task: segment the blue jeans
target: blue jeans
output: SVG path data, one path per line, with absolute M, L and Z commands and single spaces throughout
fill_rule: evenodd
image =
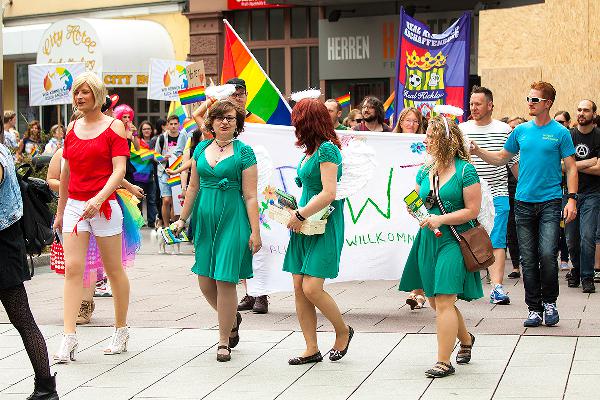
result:
M 158 212 L 157 208 L 156 199 L 156 183 L 152 180 L 148 182 L 141 182 L 135 181 L 134 183 L 142 188 L 146 196 L 147 211 L 148 225 L 153 226 Z M 143 202 L 140 202 L 138 206 L 141 212 Z
M 525 293 L 525 300 L 530 311 L 543 312 L 543 303 L 555 303 L 559 294 L 558 271 L 558 264 L 557 259 L 561 213 L 561 198 L 539 203 L 524 202 L 515 200 L 515 215 L 518 240 L 523 272 L 523 278 Z
M 566 225 L 565 229 L 567 237 L 567 243 L 573 267 L 571 273 L 574 278 L 588 279 L 594 277 L 595 247 L 595 240 L 597 225 L 597 219 L 600 212 L 600 193 L 578 194 L 577 209 L 578 211 L 576 219 Z

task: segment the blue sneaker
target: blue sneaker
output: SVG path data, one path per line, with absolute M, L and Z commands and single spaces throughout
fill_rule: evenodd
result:
M 556 325 L 559 321 L 559 315 L 558 311 L 556 307 L 556 303 L 544 303 L 544 313 L 545 325 L 548 326 L 552 326 Z
M 490 294 L 490 303 L 495 304 L 506 305 L 510 304 L 510 300 L 509 296 L 505 293 L 502 285 L 496 284 Z
M 536 311 L 530 311 L 529 314 L 528 318 L 523 323 L 524 327 L 539 327 L 542 323 L 543 319 L 541 313 Z

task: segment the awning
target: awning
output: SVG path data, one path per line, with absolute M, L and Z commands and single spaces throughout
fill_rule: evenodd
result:
M 58 21 L 49 26 L 44 33 L 38 47 L 37 56 L 37 64 L 73 62 L 85 61 L 87 70 L 91 70 L 102 76 L 107 86 L 118 87 L 130 87 L 147 86 L 149 63 L 150 58 L 174 59 L 175 53 L 170 35 L 162 25 L 151 21 L 123 19 L 100 19 L 75 18 Z
M 2 28 L 3 50 L 3 55 L 5 59 L 16 59 L 36 54 L 42 37 L 47 28 L 52 24 L 49 23 L 42 24 L 38 24 L 13 26 L 5 26 Z

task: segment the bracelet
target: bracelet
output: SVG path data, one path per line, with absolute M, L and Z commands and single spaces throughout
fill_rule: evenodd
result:
M 298 210 L 296 210 L 295 214 L 298 220 L 303 221 L 305 221 L 306 218 L 305 218 L 300 214 Z

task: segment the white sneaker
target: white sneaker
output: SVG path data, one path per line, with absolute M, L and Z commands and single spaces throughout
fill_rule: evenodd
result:
M 110 285 L 110 284 L 107 278 L 103 279 L 103 280 L 96 282 L 96 288 L 94 293 L 94 297 L 112 297 L 112 291 Z
M 569 266 L 568 262 L 561 261 L 560 266 L 560 270 L 562 271 L 566 271 L 570 270 L 570 266 Z

